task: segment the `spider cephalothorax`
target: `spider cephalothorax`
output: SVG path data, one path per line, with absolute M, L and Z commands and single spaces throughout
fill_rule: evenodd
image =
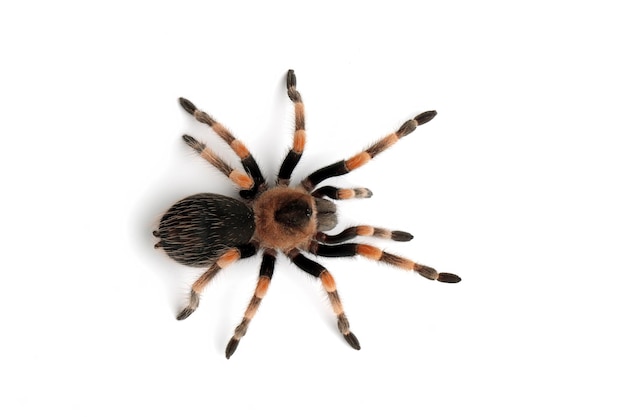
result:
M 226 358 L 230 357 L 235 351 L 269 286 L 278 252 L 285 253 L 297 267 L 319 279 L 328 296 L 337 319 L 339 330 L 352 348 L 360 349 L 359 341 L 351 331 L 332 275 L 321 265 L 305 256 L 302 251 L 325 257 L 350 257 L 359 255 L 405 269 L 414 271 L 431 280 L 453 283 L 460 282 L 459 276 L 448 273 L 438 273 L 435 269 L 383 251 L 374 246 L 357 243 L 344 243 L 358 236 L 371 236 L 398 241 L 407 241 L 413 238 L 409 233 L 364 225 L 351 227 L 335 235 L 325 234 L 337 225 L 336 205 L 331 199 L 369 198 L 373 194 L 366 188 L 344 189 L 328 186 L 316 188 L 321 182 L 331 177 L 343 175 L 363 165 L 420 125 L 428 122 L 436 115 L 436 111 L 427 111 L 404 123 L 397 131 L 386 136 L 365 150 L 346 160 L 342 160 L 315 171 L 294 187 L 290 187 L 291 175 L 302 154 L 306 140 L 303 103 L 297 90 L 295 74 L 291 69 L 287 74 L 287 92 L 295 108 L 295 130 L 292 147 L 281 165 L 275 187 L 269 188 L 256 162 L 245 146 L 209 115 L 199 110 L 188 100 L 180 98 L 180 105 L 199 121 L 208 125 L 234 150 L 241 160 L 245 173 L 234 169 L 203 144 L 190 136 L 183 135 L 184 141 L 215 167 L 231 179 L 240 189 L 241 200 L 217 194 L 205 193 L 193 195 L 174 204 L 163 216 L 154 234 L 160 241 L 154 246 L 161 248 L 172 258 L 185 265 L 208 268 L 192 286 L 188 304 L 176 317 L 180 320 L 185 319 L 197 309 L 199 302 L 199 294 L 219 271 L 237 260 L 255 255 L 260 250 L 264 251 L 256 289 L 240 323 L 226 348 Z

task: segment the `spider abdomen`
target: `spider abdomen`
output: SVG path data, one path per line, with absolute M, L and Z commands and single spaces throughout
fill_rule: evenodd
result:
M 162 217 L 156 234 L 160 239 L 159 244 L 170 257 L 182 264 L 192 266 L 208 266 L 229 248 L 248 243 L 255 232 L 254 213 L 245 203 L 230 197 L 211 193 L 203 193 L 190 196 L 174 204 Z

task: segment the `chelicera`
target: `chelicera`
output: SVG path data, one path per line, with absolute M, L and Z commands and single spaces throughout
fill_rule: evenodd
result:
M 177 316 L 178 320 L 187 319 L 198 307 L 201 293 L 218 272 L 239 259 L 250 257 L 261 251 L 263 255 L 256 288 L 242 319 L 226 348 L 226 357 L 230 358 L 237 348 L 269 287 L 278 253 L 283 253 L 300 269 L 319 279 L 329 299 L 341 333 L 352 348 L 359 350 L 360 344 L 350 327 L 333 276 L 325 267 L 303 254 L 308 253 L 323 257 L 352 257 L 358 255 L 404 269 L 413 271 L 428 279 L 454 284 L 461 280 L 456 274 L 438 273 L 435 269 L 387 252 L 368 244 L 349 242 L 358 236 L 370 236 L 398 241 L 412 240 L 410 233 L 365 225 L 350 227 L 337 234 L 326 234 L 337 225 L 336 205 L 332 200 L 371 197 L 372 193 L 366 188 L 340 188 L 318 185 L 328 178 L 344 175 L 362 166 L 398 141 L 435 117 L 436 111 L 426 111 L 403 123 L 398 130 L 384 137 L 365 150 L 345 159 L 319 169 L 294 186 L 290 186 L 291 175 L 302 155 L 306 141 L 304 108 L 301 96 L 296 87 L 296 78 L 293 70 L 289 70 L 286 77 L 287 93 L 295 108 L 295 129 L 292 146 L 282 163 L 274 186 L 268 185 L 256 162 L 244 144 L 234 137 L 226 128 L 185 98 L 179 98 L 181 106 L 198 121 L 207 125 L 228 144 L 241 160 L 245 172 L 233 168 L 202 143 L 189 135 L 183 135 L 183 140 L 203 158 L 229 178 L 240 190 L 240 199 L 209 193 L 196 194 L 177 202 L 162 216 L 157 230 L 152 233 L 160 240 L 154 247 L 161 248 L 174 260 L 184 265 L 208 268 L 192 285 L 188 303 Z

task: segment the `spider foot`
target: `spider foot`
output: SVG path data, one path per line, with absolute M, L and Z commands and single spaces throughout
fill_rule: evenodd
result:
M 420 114 L 413 119 L 418 123 L 418 125 L 422 125 L 432 120 L 437 114 L 438 113 L 434 110 L 430 110 L 432 111 L 427 111 Z
M 395 241 L 404 242 L 405 242 L 409 241 L 413 239 L 413 235 L 407 232 L 401 231 L 392 231 L 391 234 L 391 239 Z
M 183 320 L 189 317 L 195 310 L 195 308 L 185 307 L 184 309 L 180 311 L 176 318 L 178 321 Z
M 199 304 L 199 295 L 193 289 L 190 294 L 190 298 L 189 303 L 184 309 L 180 311 L 176 318 L 178 321 L 183 320 L 189 317 L 197 308 Z
M 454 274 L 450 273 L 439 273 L 433 268 L 423 265 L 415 264 L 414 270 L 424 277 L 428 279 L 448 283 L 457 283 L 461 281 L 460 277 Z
M 240 339 L 236 339 L 235 337 L 232 337 L 229 342 L 226 348 L 225 353 L 227 359 L 229 359 L 236 350 L 238 346 Z
M 454 274 L 450 273 L 439 273 L 438 276 L 437 281 L 448 283 L 457 283 L 461 281 L 460 277 Z
M 289 70 L 287 74 L 286 80 L 286 84 L 288 96 L 292 102 L 297 103 L 301 103 L 302 99 L 300 94 L 296 88 L 296 78 L 294 70 Z
M 295 88 L 296 86 L 296 78 L 295 73 L 293 69 L 289 69 L 287 74 L 286 83 L 287 88 Z
M 357 198 L 371 198 L 373 194 L 371 190 L 367 188 L 356 188 L 349 190 L 351 189 L 340 190 L 339 197 L 340 199 Z M 347 191 L 347 195 L 342 195 L 342 191 Z
M 190 101 L 189 100 L 182 97 L 180 97 L 179 100 L 181 107 L 190 114 L 194 116 L 194 113 L 197 109 L 195 105 Z
M 345 339 L 352 348 L 356 350 L 360 350 L 361 349 L 360 344 L 356 336 L 351 332 L 348 333 L 343 335 Z

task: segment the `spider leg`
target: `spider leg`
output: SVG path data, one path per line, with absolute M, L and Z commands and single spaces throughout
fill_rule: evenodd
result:
M 410 233 L 399 231 L 392 231 L 387 229 L 375 227 L 367 225 L 356 226 L 350 227 L 335 235 L 329 235 L 322 232 L 318 232 L 315 238 L 318 242 L 332 244 L 341 243 L 353 239 L 358 236 L 369 236 L 403 242 L 410 241 L 413 237 Z
M 439 273 L 434 269 L 428 266 L 423 265 L 402 257 L 385 252 L 378 248 L 367 244 L 349 243 L 334 245 L 326 245 L 312 241 L 308 251 L 318 256 L 331 257 L 350 257 L 359 255 L 377 261 L 385 263 L 400 268 L 414 271 L 426 278 L 433 280 L 449 283 L 456 283 L 462 280 L 456 274 L 447 273 Z
M 344 311 L 343 306 L 336 288 L 335 280 L 325 267 L 309 259 L 300 253 L 297 249 L 293 249 L 287 255 L 295 265 L 305 272 L 320 279 L 323 287 L 331 303 L 332 308 L 337 318 L 338 328 L 350 346 L 356 350 L 360 350 L 360 345 L 358 340 L 355 335 L 351 332 L 349 323 Z
M 183 139 L 185 143 L 195 150 L 198 154 L 225 175 L 240 188 L 247 190 L 252 189 L 255 185 L 254 180 L 245 173 L 239 170 L 234 169 L 226 162 L 217 155 L 203 143 L 188 135 L 183 135 Z
M 253 184 L 248 187 L 244 187 L 238 184 L 241 188 L 252 190 L 242 193 L 242 197 L 253 198 L 256 194 L 259 187 L 265 187 L 265 180 L 259 168 L 257 163 L 245 145 L 237 139 L 222 125 L 205 112 L 200 110 L 190 101 L 182 97 L 178 100 L 184 110 L 193 116 L 196 120 L 207 125 L 227 143 L 240 159 L 245 171 L 251 176 Z
M 214 262 L 192 285 L 190 292 L 189 300 L 187 306 L 180 311 L 176 318 L 178 320 L 183 320 L 190 316 L 198 307 L 200 298 L 200 294 L 203 290 L 220 270 L 243 258 L 254 256 L 258 249 L 258 244 L 254 242 L 229 249 Z
M 293 70 L 289 70 L 286 79 L 287 92 L 290 99 L 294 103 L 295 119 L 295 128 L 292 146 L 281 165 L 277 180 L 277 185 L 289 186 L 291 175 L 302 155 L 306 141 L 304 107 L 301 96 L 296 87 L 296 77 Z
M 244 314 L 244 317 L 241 322 L 236 328 L 232 337 L 227 345 L 225 353 L 228 360 L 237 348 L 240 340 L 246 333 L 250 322 L 256 313 L 267 291 L 272 278 L 276 257 L 276 252 L 272 249 L 266 249 L 264 253 L 259 275 L 255 291 Z
M 417 126 L 427 123 L 435 117 L 437 111 L 428 111 L 420 114 L 414 118 L 407 121 L 395 132 L 388 135 L 381 139 L 365 150 L 356 154 L 349 159 L 340 161 L 322 168 L 314 172 L 302 181 L 302 185 L 307 191 L 311 191 L 316 185 L 328 178 L 338 176 L 344 175 L 362 166 L 379 154 L 394 144 L 401 138 L 413 132 Z
M 364 188 L 342 189 L 336 187 L 330 186 L 323 186 L 313 191 L 311 195 L 318 198 L 325 196 L 337 200 L 341 200 L 355 198 L 369 198 L 373 195 L 370 189 Z

